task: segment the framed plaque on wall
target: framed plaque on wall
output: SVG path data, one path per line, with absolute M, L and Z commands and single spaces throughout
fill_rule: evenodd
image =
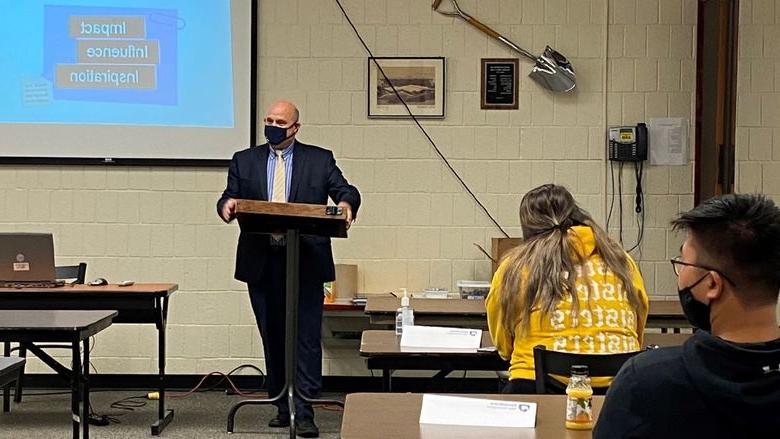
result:
M 516 58 L 482 58 L 481 63 L 481 109 L 518 109 L 518 76 L 519 60 Z

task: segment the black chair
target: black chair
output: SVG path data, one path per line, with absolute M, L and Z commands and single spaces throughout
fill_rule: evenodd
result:
M 562 383 L 552 378 L 550 374 L 569 376 L 573 365 L 587 365 L 590 377 L 608 377 L 615 376 L 624 363 L 639 352 L 633 352 L 617 354 L 581 354 L 546 350 L 544 345 L 538 345 L 533 348 L 535 367 L 535 382 L 537 394 L 554 393 L 561 393 Z
M 0 357 L 0 387 L 3 391 L 3 412 L 6 412 L 10 411 L 10 386 L 14 381 L 18 381 L 22 375 L 23 367 L 25 363 L 25 359 L 16 357 Z
M 86 272 L 87 264 L 82 262 L 77 265 L 59 266 L 55 266 L 55 274 L 57 279 L 68 280 L 73 280 L 72 283 L 77 284 L 84 284 L 86 277 Z
M 83 262 L 77 265 L 55 266 L 55 277 L 59 280 L 70 280 L 72 284 L 85 284 L 87 264 Z M 14 397 L 14 402 L 21 403 L 23 385 L 24 371 L 24 365 L 22 365 L 20 376 L 16 381 L 16 389 Z M 53 348 L 57 348 L 70 349 L 72 345 L 68 344 L 57 345 L 59 344 L 46 344 L 38 347 Z M 19 358 L 26 358 L 27 351 L 26 347 L 18 346 Z

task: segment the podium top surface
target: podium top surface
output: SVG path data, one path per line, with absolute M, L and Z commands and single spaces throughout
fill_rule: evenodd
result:
M 346 217 L 343 213 L 331 214 L 327 213 L 328 206 L 323 205 L 296 203 L 285 203 L 239 199 L 236 206 L 236 216 L 243 232 L 252 233 L 280 233 L 290 229 L 298 229 L 303 234 L 332 237 L 347 237 Z M 332 205 L 330 209 L 336 209 Z

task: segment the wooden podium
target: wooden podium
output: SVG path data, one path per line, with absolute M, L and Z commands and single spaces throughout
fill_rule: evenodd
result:
M 285 384 L 280 393 L 269 398 L 241 401 L 231 408 L 228 416 L 227 433 L 233 433 L 236 413 L 238 409 L 246 405 L 258 405 L 271 404 L 286 397 L 288 402 L 290 421 L 289 433 L 291 439 L 296 438 L 295 417 L 296 412 L 294 398 L 296 394 L 305 402 L 344 406 L 343 402 L 336 400 L 313 399 L 301 393 L 295 384 L 297 365 L 298 302 L 299 294 L 299 255 L 301 234 L 347 238 L 346 216 L 337 208 L 332 206 L 292 203 L 284 203 L 250 200 L 237 200 L 236 214 L 242 233 L 255 233 L 259 234 L 282 233 L 286 234 L 286 316 L 285 327 L 287 335 L 285 342 Z

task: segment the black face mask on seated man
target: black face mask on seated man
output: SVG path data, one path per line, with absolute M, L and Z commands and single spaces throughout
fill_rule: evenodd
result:
M 678 290 L 678 293 L 683 312 L 690 323 L 695 327 L 703 330 L 710 331 L 711 329 L 710 316 L 710 306 L 695 299 L 692 293 L 692 288 L 697 285 L 709 275 L 708 273 L 691 285 L 687 287 Z
M 268 142 L 272 145 L 277 145 L 282 143 L 294 135 L 295 133 L 287 137 L 287 132 L 288 128 L 279 127 L 274 125 L 266 125 L 264 129 L 264 134 Z

